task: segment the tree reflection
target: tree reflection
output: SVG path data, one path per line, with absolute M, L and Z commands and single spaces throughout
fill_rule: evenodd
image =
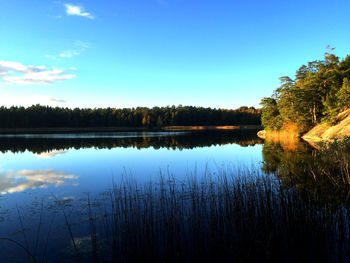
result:
M 5 137 L 0 137 L 0 151 L 5 152 L 10 151 L 15 153 L 18 152 L 30 151 L 36 154 L 41 154 L 56 151 L 62 152 L 72 148 L 76 149 L 89 148 L 106 149 L 119 148 L 127 148 L 131 147 L 139 149 L 144 148 L 150 148 L 158 149 L 162 148 L 173 149 L 191 149 L 199 147 L 207 147 L 216 145 L 237 144 L 244 147 L 262 143 L 262 140 L 257 137 L 256 130 L 247 130 L 245 131 L 232 131 L 194 132 L 174 134 L 167 136 L 147 136 L 147 133 L 143 133 L 142 136 L 129 136 L 115 138 L 111 137 L 103 137 L 94 136 L 90 138 L 86 137 L 82 138 L 72 136 L 68 138 L 47 138 Z
M 341 204 L 350 203 L 350 176 L 349 178 L 350 153 L 344 144 L 335 144 L 321 150 L 317 150 L 306 143 L 301 141 L 295 142 L 294 147 L 287 147 L 282 143 L 265 141 L 262 152 L 264 162 L 262 166 L 262 171 L 267 174 L 274 174 L 280 181 L 282 187 L 290 188 L 294 188 L 303 196 L 312 197 L 314 200 L 331 204 Z

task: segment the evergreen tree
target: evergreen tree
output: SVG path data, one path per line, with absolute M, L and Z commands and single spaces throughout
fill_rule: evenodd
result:
M 263 98 L 260 104 L 263 106 L 262 109 L 262 117 L 261 115 L 262 125 L 268 130 L 278 130 L 282 128 L 283 121 L 282 120 L 280 113 L 278 109 L 276 100 L 272 98 L 264 97 L 266 98 Z
M 344 78 L 342 87 L 341 88 L 337 93 L 336 95 L 338 100 L 338 107 L 342 110 L 346 109 L 350 107 L 350 83 L 348 79 L 346 78 Z
M 297 71 L 294 80 L 288 77 L 281 77 L 281 86 L 275 90 L 271 98 L 264 98 L 262 101 L 262 123 L 268 129 L 275 129 L 291 122 L 298 126 L 299 132 L 303 132 L 311 128 L 322 121 L 327 121 L 334 120 L 341 110 L 350 107 L 349 103 L 350 93 L 349 85 L 350 73 L 350 57 L 348 56 L 344 59 L 340 61 L 338 57 L 331 53 L 333 49 L 329 48 L 329 52 L 325 53 L 324 60 L 318 61 L 318 60 L 310 62 L 306 65 L 301 66 Z

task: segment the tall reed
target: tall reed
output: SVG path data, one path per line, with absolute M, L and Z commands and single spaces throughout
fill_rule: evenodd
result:
M 85 218 L 80 219 L 80 223 L 76 224 L 68 216 L 67 207 L 62 208 L 62 219 L 67 229 L 66 233 L 73 249 L 72 257 L 52 258 L 47 254 L 41 261 L 36 258 L 38 248 L 36 239 L 33 253 L 27 251 L 32 261 L 39 262 L 59 262 L 63 258 L 68 262 L 348 262 L 350 258 L 349 207 L 342 205 L 336 207 L 315 201 L 312 195 L 300 195 L 297 188 L 283 188 L 278 178 L 264 174 L 258 169 L 237 169 L 232 170 L 220 169 L 214 173 L 207 170 L 204 175 L 198 176 L 194 173 L 187 176 L 186 180 L 179 180 L 172 174 L 160 174 L 158 180 L 145 183 L 140 183 L 125 176 L 113 183 L 111 190 L 99 197 L 88 196 L 85 202 Z M 76 233 L 82 234 L 82 228 L 85 229 L 84 235 L 89 243 L 86 249 L 82 249 Z
M 306 196 L 300 197 L 295 189 L 284 189 L 274 177 L 264 175 L 258 171 L 249 171 L 238 169 L 231 173 L 223 170 L 216 174 L 209 173 L 202 177 L 190 176 L 184 181 L 176 180 L 173 175 L 160 176 L 158 181 L 140 185 L 136 181 L 124 179 L 114 185 L 109 197 L 110 215 L 101 220 L 94 221 L 96 232 L 107 228 L 111 231 L 102 231 L 92 234 L 99 239 L 91 241 L 104 243 L 103 250 L 103 262 L 191 262 L 195 261 L 210 262 L 271 262 L 275 261 L 292 262 L 316 262 L 345 261 L 349 259 L 349 211 L 348 207 L 329 208 L 326 203 L 315 202 Z M 111 233 L 112 237 L 102 233 Z M 96 262 L 96 252 L 93 253 Z

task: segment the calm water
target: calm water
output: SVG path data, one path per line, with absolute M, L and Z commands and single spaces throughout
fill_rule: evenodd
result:
M 48 261 L 55 262 L 55 257 L 60 254 L 61 262 L 69 262 L 74 253 L 62 210 L 62 206 L 74 231 L 74 237 L 80 246 L 80 250 L 84 250 L 84 242 L 89 240 L 86 221 L 86 205 L 88 196 L 92 201 L 92 205 L 101 210 L 105 209 L 101 204 L 115 181 L 130 180 L 140 184 L 155 180 L 162 176 L 173 176 L 180 181 L 192 176 L 200 177 L 209 174 L 214 175 L 223 171 L 231 171 L 237 168 L 254 171 L 259 170 L 266 174 L 274 174 L 284 187 L 297 187 L 298 191 L 315 193 L 318 199 L 327 198 L 327 193 L 334 200 L 334 193 L 330 193 L 330 187 L 322 185 L 318 189 L 312 181 L 299 176 L 306 167 L 313 163 L 318 152 L 305 143 L 286 145 L 275 143 L 265 143 L 256 136 L 256 131 L 219 131 L 217 132 L 133 132 L 111 133 L 55 134 L 31 135 L 8 135 L 0 137 L 0 237 L 7 237 L 21 244 L 34 255 L 40 257 L 44 250 Z M 22 248 L 10 241 L 0 241 L 0 262 L 21 262 L 28 257 Z M 340 201 L 345 198 L 339 189 L 335 189 Z M 326 192 L 321 191 L 328 188 Z
M 7 135 L 0 137 L 0 192 L 3 198 L 9 199 L 11 203 L 16 202 L 20 204 L 31 201 L 31 197 L 42 198 L 54 195 L 61 198 L 74 197 L 82 193 L 97 193 L 105 190 L 111 186 L 113 180 L 122 176 L 131 177 L 141 182 L 148 181 L 162 174 L 175 174 L 178 179 L 184 178 L 186 175 L 196 173 L 200 176 L 207 169 L 215 170 L 227 166 L 235 166 L 248 167 L 260 165 L 262 158 L 262 141 L 258 139 L 254 131 L 243 134 L 239 132 L 189 133 L 158 133 L 154 132 L 144 133 L 129 132 L 117 133 L 56 134 L 38 135 Z
M 71 221 L 79 222 L 79 202 L 73 202 L 79 200 L 86 200 L 87 194 L 95 198 L 112 188 L 113 182 L 125 178 L 132 179 L 141 183 L 156 179 L 161 175 L 175 175 L 177 180 L 182 180 L 191 175 L 202 176 L 209 171 L 214 174 L 221 169 L 230 169 L 234 167 L 241 167 L 248 170 L 254 167 L 260 167 L 262 162 L 262 141 L 256 137 L 256 131 L 248 131 L 243 133 L 239 131 L 229 132 L 143 132 L 99 133 L 26 135 L 4 135 L 0 137 L 0 237 L 10 237 L 24 245 L 28 243 L 31 250 L 39 250 L 45 236 L 44 232 L 50 230 L 57 239 L 56 243 L 67 247 L 67 232 L 64 228 L 62 214 L 55 204 L 63 200 L 69 205 L 74 207 L 75 211 L 69 215 Z M 0 254 L 3 260 L 15 262 L 26 254 L 17 246 L 6 242 L 0 242 L 0 249 L 15 252 L 11 257 L 8 253 Z M 47 222 L 47 218 L 52 218 L 53 213 L 55 221 L 53 224 Z M 41 224 L 46 226 L 39 231 L 37 227 Z M 48 224 L 54 226 L 51 230 L 47 228 Z M 39 241 L 33 242 L 37 240 L 36 236 L 40 236 Z M 44 219 L 40 220 L 40 214 Z M 51 255 L 56 252 L 51 251 Z

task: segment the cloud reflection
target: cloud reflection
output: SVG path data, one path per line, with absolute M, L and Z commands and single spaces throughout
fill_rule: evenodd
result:
M 48 159 L 52 158 L 56 156 L 62 155 L 67 153 L 70 151 L 62 151 L 54 150 L 50 152 L 45 152 L 38 154 L 36 154 L 37 157 L 43 159 Z
M 71 182 L 73 179 L 77 179 L 77 176 L 71 174 L 67 174 L 63 171 L 59 172 L 52 170 L 31 170 L 9 171 L 0 173 L 0 194 L 6 194 L 18 192 L 21 192 L 27 189 L 46 188 L 51 185 L 58 186 Z

